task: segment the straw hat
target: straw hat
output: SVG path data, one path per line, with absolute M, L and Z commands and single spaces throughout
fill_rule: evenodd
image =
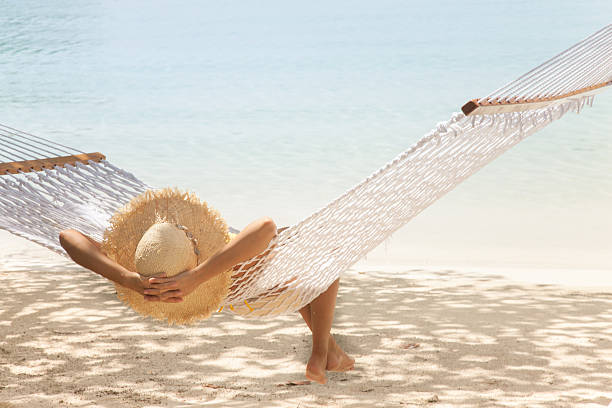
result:
M 166 188 L 158 191 L 149 190 L 134 198 L 111 218 L 109 227 L 105 231 L 101 249 L 111 258 L 129 270 L 148 276 L 163 272 L 171 276 L 192 268 L 201 263 L 227 243 L 230 239 L 227 225 L 218 212 L 199 200 L 194 194 L 182 192 L 176 189 Z M 229 270 L 200 285 L 179 303 L 152 302 L 144 300 L 143 295 L 115 283 L 118 297 L 124 302 L 140 313 L 173 323 L 184 324 L 209 317 L 211 313 L 218 310 L 229 291 L 232 271 Z

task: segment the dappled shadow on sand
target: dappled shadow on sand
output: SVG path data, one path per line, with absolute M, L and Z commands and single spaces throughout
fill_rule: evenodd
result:
M 297 314 L 266 321 L 247 320 L 223 313 L 190 327 L 170 326 L 140 317 L 117 301 L 111 284 L 76 266 L 41 272 L 1 272 L 4 293 L 0 302 L 0 400 L 9 407 L 64 406 L 170 407 L 189 406 L 344 406 L 450 406 L 455 407 L 546 406 L 563 407 L 608 405 L 612 391 L 612 296 L 605 293 L 585 293 L 550 286 L 520 286 L 497 277 L 446 271 L 435 272 L 411 271 L 401 274 L 350 271 L 342 280 L 334 330 L 338 343 L 357 360 L 355 370 L 348 373 L 330 373 L 328 385 L 286 385 L 288 381 L 301 381 L 310 347 L 309 333 Z

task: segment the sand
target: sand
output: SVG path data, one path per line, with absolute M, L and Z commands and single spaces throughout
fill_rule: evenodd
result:
M 333 333 L 341 346 L 357 360 L 354 372 L 330 374 L 327 385 L 305 384 L 304 371 L 310 348 L 310 335 L 297 313 L 261 322 L 222 313 L 191 327 L 170 326 L 140 317 L 117 300 L 112 286 L 97 275 L 57 259 L 56 264 L 32 269 L 6 259 L 0 266 L 3 293 L 0 302 L 0 407 L 253 407 L 606 407 L 612 398 L 612 293 L 555 286 L 520 284 L 497 275 L 445 270 L 429 271 L 404 268 L 404 272 L 352 269 L 342 279 Z

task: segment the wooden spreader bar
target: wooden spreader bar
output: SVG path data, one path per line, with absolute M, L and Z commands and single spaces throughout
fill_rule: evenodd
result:
M 530 110 L 537 109 L 563 101 L 561 100 L 569 99 L 577 95 L 585 96 L 586 95 L 593 95 L 600 92 L 607 86 L 612 85 L 612 81 L 595 85 L 564 94 L 552 97 L 534 98 L 526 99 L 514 98 L 509 100 L 485 102 L 479 103 L 477 99 L 472 100 L 463 105 L 461 109 L 466 116 L 525 111 Z
M 105 156 L 101 153 L 95 152 L 93 153 L 89 153 L 66 156 L 33 160 L 20 161 L 0 163 L 0 176 L 8 174 L 17 174 L 21 172 L 29 172 L 40 171 L 44 169 L 52 169 L 56 166 L 62 167 L 67 164 L 74 165 L 78 162 L 86 164 L 91 160 L 98 162 L 105 159 Z

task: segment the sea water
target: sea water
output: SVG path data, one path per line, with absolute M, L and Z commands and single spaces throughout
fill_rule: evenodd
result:
M 334 199 L 411 145 L 440 121 L 446 120 L 468 100 L 485 95 L 611 22 L 612 4 L 609 0 L 567 1 L 349 1 L 101 1 L 0 1 L 0 122 L 82 150 L 103 152 L 111 162 L 130 171 L 152 186 L 176 186 L 194 191 L 220 211 L 233 227 L 240 228 L 260 216 L 272 216 L 280 226 L 294 224 Z M 596 97 L 594 107 L 578 115 L 570 114 L 506 153 L 414 219 L 368 257 L 368 261 L 406 266 L 473 265 L 550 270 L 612 270 L 612 91 Z

